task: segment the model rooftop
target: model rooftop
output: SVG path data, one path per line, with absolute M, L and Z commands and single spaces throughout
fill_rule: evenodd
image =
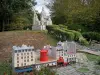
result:
M 30 49 L 34 49 L 34 46 L 28 46 L 23 44 L 22 46 L 13 46 L 13 50 L 23 50 Z

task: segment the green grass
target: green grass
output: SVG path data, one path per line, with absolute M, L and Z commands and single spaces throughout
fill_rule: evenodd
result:
M 56 39 L 51 35 L 46 32 L 48 31 L 42 31 L 46 36 L 47 34 L 47 38 L 49 41 L 50 45 L 55 46 L 56 46 L 58 41 L 56 40 L 58 39 Z
M 93 61 L 97 61 L 99 56 L 94 55 L 86 53 L 84 54 L 87 56 L 88 60 Z
M 77 71 L 85 73 L 89 71 L 89 69 L 87 68 L 79 68 Z
M 47 34 L 47 37 L 52 46 L 56 46 L 58 41 L 51 36 L 52 35 Z
M 0 75 L 4 75 L 5 72 L 6 74 L 7 75 L 11 75 L 12 71 L 10 64 L 9 64 L 5 62 L 6 63 L 0 63 Z

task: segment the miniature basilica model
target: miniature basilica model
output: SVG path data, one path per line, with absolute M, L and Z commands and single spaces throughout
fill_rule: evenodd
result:
M 42 10 L 40 16 L 40 21 L 37 14 L 34 8 L 34 14 L 33 23 L 32 30 L 46 30 L 46 26 L 48 25 L 52 25 L 52 21 L 50 15 L 47 16 L 47 15 L 43 7 L 42 6 Z
M 57 66 L 61 65 L 65 66 L 70 63 L 72 62 L 76 62 L 76 44 L 74 42 L 70 42 L 66 41 L 64 42 L 58 42 L 56 47 L 48 45 L 43 47 L 43 49 L 39 50 L 35 50 L 33 46 L 29 46 L 23 45 L 21 47 L 17 46 L 13 46 L 12 57 L 12 66 L 14 71 L 18 73 L 23 72 L 30 71 L 34 70 L 32 69 L 34 68 L 38 70 L 42 67 L 41 66 L 49 67 L 50 66 Z

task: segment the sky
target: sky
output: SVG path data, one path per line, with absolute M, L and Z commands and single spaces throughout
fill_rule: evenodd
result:
M 37 4 L 35 7 L 36 10 L 40 13 L 42 9 L 43 6 L 45 11 L 49 16 L 49 9 L 44 5 L 47 4 L 51 1 L 49 0 L 36 0 Z M 44 3 L 44 1 L 45 1 L 45 2 Z

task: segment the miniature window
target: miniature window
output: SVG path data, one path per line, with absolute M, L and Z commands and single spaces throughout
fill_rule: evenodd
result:
M 21 51 L 24 52 L 24 50 Z
M 26 57 L 29 58 L 29 56 Z
M 33 61 L 33 59 L 30 60 Z
M 26 66 L 26 63 L 23 64 Z
M 24 58 L 26 58 L 25 56 Z
M 19 63 L 19 61 L 16 62 Z
M 34 49 L 31 50 L 34 51 Z
M 26 61 L 29 62 L 29 59 Z
M 30 53 L 33 54 L 33 52 Z
M 18 52 L 21 52 L 21 50 L 18 50 Z
M 23 57 L 20 58 L 23 59 Z
M 27 48 L 25 51 L 27 52 Z
M 15 53 L 17 53 L 17 50 L 15 50 Z
M 31 51 L 31 49 L 28 50 Z
M 33 56 L 30 57 L 33 58 Z

